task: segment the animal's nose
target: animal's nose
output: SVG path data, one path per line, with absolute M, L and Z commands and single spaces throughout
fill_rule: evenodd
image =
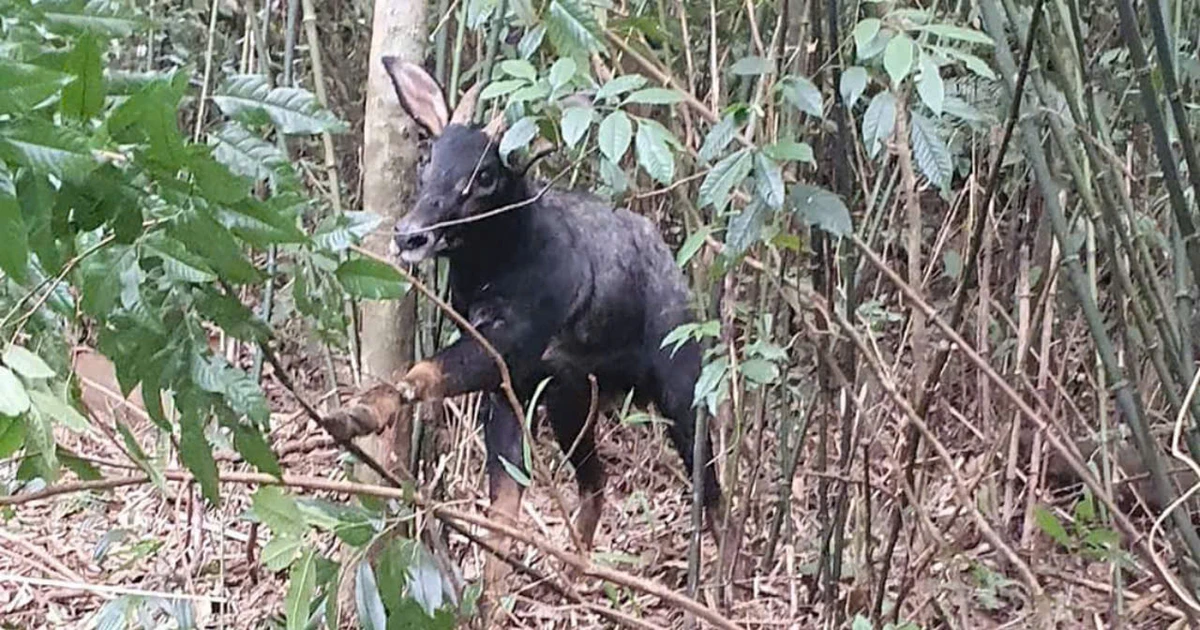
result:
M 398 248 L 402 251 L 417 249 L 426 245 L 430 237 L 427 232 L 422 232 L 411 234 L 407 234 L 397 231 L 394 238 Z

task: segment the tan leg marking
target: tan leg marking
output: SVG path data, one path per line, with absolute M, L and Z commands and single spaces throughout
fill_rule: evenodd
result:
M 432 361 L 424 360 L 414 364 L 401 380 L 397 387 L 405 398 L 410 401 L 420 401 L 439 398 L 443 397 L 445 377 L 440 365 Z

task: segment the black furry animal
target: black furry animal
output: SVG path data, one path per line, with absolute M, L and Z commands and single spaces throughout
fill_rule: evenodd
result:
M 706 435 L 694 436 L 693 390 L 701 367 L 700 346 L 689 341 L 674 353 L 659 346 L 666 333 L 691 319 L 686 281 L 652 222 L 625 209 L 614 209 L 592 195 L 549 189 L 545 193 L 503 163 L 496 148 L 502 128 L 497 118 L 484 129 L 469 125 L 477 92 L 472 89 L 450 118 L 442 90 L 422 68 L 390 58 L 382 59 L 404 110 L 434 138 L 430 158 L 423 170 L 416 205 L 396 224 L 394 243 L 400 258 L 412 263 L 436 256 L 448 257 L 452 305 L 504 356 L 518 397 L 527 402 L 543 378 L 552 377 L 540 398 L 562 450 L 570 453 L 582 500 L 576 524 L 585 545 L 590 547 L 603 503 L 604 470 L 595 450 L 592 426 L 585 426 L 591 401 L 590 374 L 595 376 L 602 399 L 611 399 L 633 390 L 641 403 L 651 402 L 671 421 L 670 436 L 691 476 L 694 440 L 700 438 L 707 463 L 701 483 L 710 528 L 722 501 Z M 411 368 L 396 387 L 407 401 L 435 399 L 471 392 L 487 392 L 479 412 L 484 431 L 492 511 L 516 518 L 522 488 L 507 472 L 500 458 L 520 467 L 523 461 L 520 422 L 500 391 L 501 375 L 495 363 L 471 335 L 463 334 L 455 343 Z M 384 388 L 365 398 L 373 401 L 345 412 L 360 426 L 379 427 L 397 407 L 394 390 Z

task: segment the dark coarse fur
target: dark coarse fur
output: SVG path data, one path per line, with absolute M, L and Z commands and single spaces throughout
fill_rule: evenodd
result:
M 685 278 L 652 222 L 625 209 L 615 209 L 591 194 L 548 189 L 523 177 L 500 161 L 493 138 L 480 128 L 453 123 L 430 131 L 436 136 L 414 208 L 396 225 L 396 244 L 401 253 L 418 251 L 411 261 L 434 253 L 448 257 L 452 305 L 503 355 L 519 398 L 528 401 L 543 378 L 552 377 L 541 399 L 562 449 L 567 452 L 579 438 L 571 454 L 582 496 L 601 494 L 604 476 L 590 428 L 580 438 L 592 402 L 588 374 L 596 376 L 602 400 L 613 400 L 633 389 L 640 403 L 652 403 L 671 421 L 669 433 L 690 477 L 694 442 L 692 396 L 701 361 L 699 345 L 688 342 L 675 353 L 659 347 L 665 335 L 679 325 L 693 320 Z M 429 360 L 441 374 L 440 396 L 479 391 L 488 393 L 481 408 L 493 500 L 507 474 L 499 457 L 518 465 L 522 462 L 522 430 L 500 391 L 499 368 L 470 335 L 465 334 Z M 710 520 L 721 496 L 704 435 L 702 439 L 706 461 L 703 489 Z M 442 223 L 476 217 L 508 206 L 505 211 L 473 221 L 438 227 Z M 396 86 L 405 104 L 401 81 Z

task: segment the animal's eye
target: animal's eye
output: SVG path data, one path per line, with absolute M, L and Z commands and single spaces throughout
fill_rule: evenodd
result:
M 485 189 L 489 189 L 493 184 L 493 172 L 489 169 L 485 169 L 480 171 L 477 177 L 477 182 L 480 188 Z

